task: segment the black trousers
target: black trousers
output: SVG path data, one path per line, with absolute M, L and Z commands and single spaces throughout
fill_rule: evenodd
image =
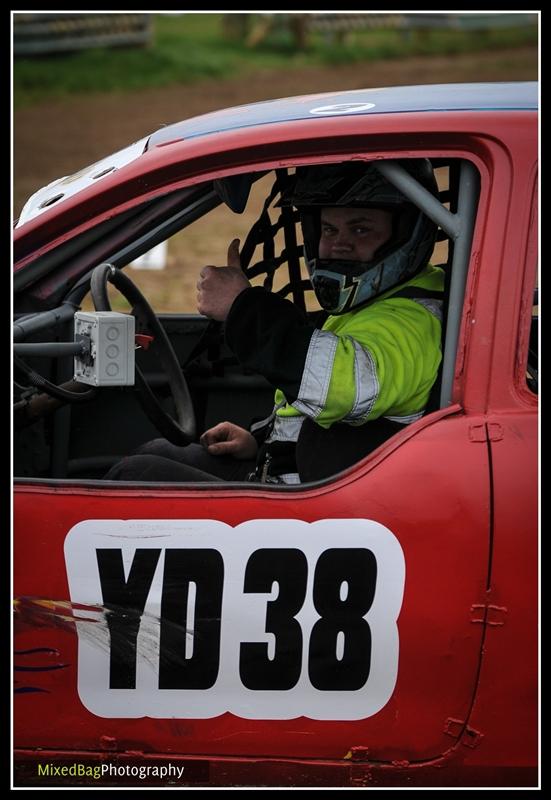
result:
M 201 445 L 191 444 L 185 447 L 178 447 L 163 439 L 155 439 L 136 449 L 135 454 L 125 458 L 113 466 L 105 476 L 105 480 L 177 482 L 245 481 L 256 466 L 255 460 L 238 460 L 230 456 L 211 456 Z M 307 417 L 302 426 L 296 449 L 296 460 L 301 482 L 317 481 L 337 473 L 362 459 L 393 435 L 404 429 L 404 424 L 381 418 L 361 426 L 351 426 L 339 422 L 326 431 Z
M 207 482 L 244 481 L 250 473 L 254 471 L 256 464 L 255 460 L 239 460 L 229 456 L 211 456 L 200 444 L 193 444 L 183 447 L 176 446 L 161 438 L 148 442 L 141 446 L 131 455 L 116 463 L 105 476 L 105 480 L 132 481 L 176 482 Z

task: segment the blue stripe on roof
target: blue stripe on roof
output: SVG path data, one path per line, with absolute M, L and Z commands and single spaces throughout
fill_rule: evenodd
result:
M 404 86 L 375 89 L 363 89 L 344 92 L 299 96 L 255 103 L 226 109 L 195 117 L 164 127 L 151 135 L 147 149 L 169 141 L 196 137 L 219 132 L 274 123 L 344 115 L 453 111 L 486 111 L 534 110 L 538 108 L 538 82 L 515 82 L 511 83 L 483 83 Z

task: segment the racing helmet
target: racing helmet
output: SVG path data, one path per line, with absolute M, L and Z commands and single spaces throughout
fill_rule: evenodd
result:
M 316 296 L 321 306 L 332 314 L 342 314 L 362 306 L 383 293 L 415 276 L 428 264 L 436 239 L 437 225 L 410 201 L 371 164 L 356 162 L 297 168 L 295 178 L 283 192 L 278 205 L 297 207 L 303 234 L 304 256 Z M 390 239 L 376 250 L 369 262 L 340 259 L 319 259 L 319 246 L 321 231 L 321 208 L 340 207 L 388 209 L 392 214 L 392 233 Z M 438 198 L 438 188 L 429 159 L 405 159 L 397 162 L 425 188 Z

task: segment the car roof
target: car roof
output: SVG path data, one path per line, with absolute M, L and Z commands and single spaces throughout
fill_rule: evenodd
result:
M 148 143 L 148 148 L 183 138 L 189 138 L 251 126 L 350 114 L 414 113 L 436 111 L 491 110 L 502 111 L 536 109 L 538 105 L 537 82 L 511 82 L 507 83 L 485 83 L 422 85 L 353 90 L 336 93 L 304 95 L 254 103 L 226 109 L 188 119 L 165 127 L 152 134 Z
M 197 143 L 203 137 L 247 129 L 252 130 L 261 126 L 326 119 L 332 117 L 395 114 L 416 114 L 427 112 L 527 111 L 538 109 L 538 82 L 504 82 L 500 83 L 473 83 L 406 86 L 354 90 L 341 92 L 304 95 L 254 103 L 225 109 L 190 118 L 164 127 L 121 150 L 71 175 L 63 177 L 38 190 L 26 202 L 16 223 L 17 228 L 70 199 L 144 155 L 168 144 L 193 140 Z

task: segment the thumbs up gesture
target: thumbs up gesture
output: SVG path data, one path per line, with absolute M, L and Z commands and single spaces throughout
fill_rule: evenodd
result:
M 239 248 L 240 241 L 237 237 L 231 241 L 229 246 L 227 256 L 227 263 L 229 267 L 233 267 L 241 269 L 241 264 Z
M 218 321 L 225 320 L 236 297 L 245 289 L 251 286 L 241 268 L 239 249 L 240 239 L 233 239 L 229 246 L 227 257 L 227 266 L 219 267 L 208 265 L 201 270 L 197 284 L 197 306 L 199 313 Z

